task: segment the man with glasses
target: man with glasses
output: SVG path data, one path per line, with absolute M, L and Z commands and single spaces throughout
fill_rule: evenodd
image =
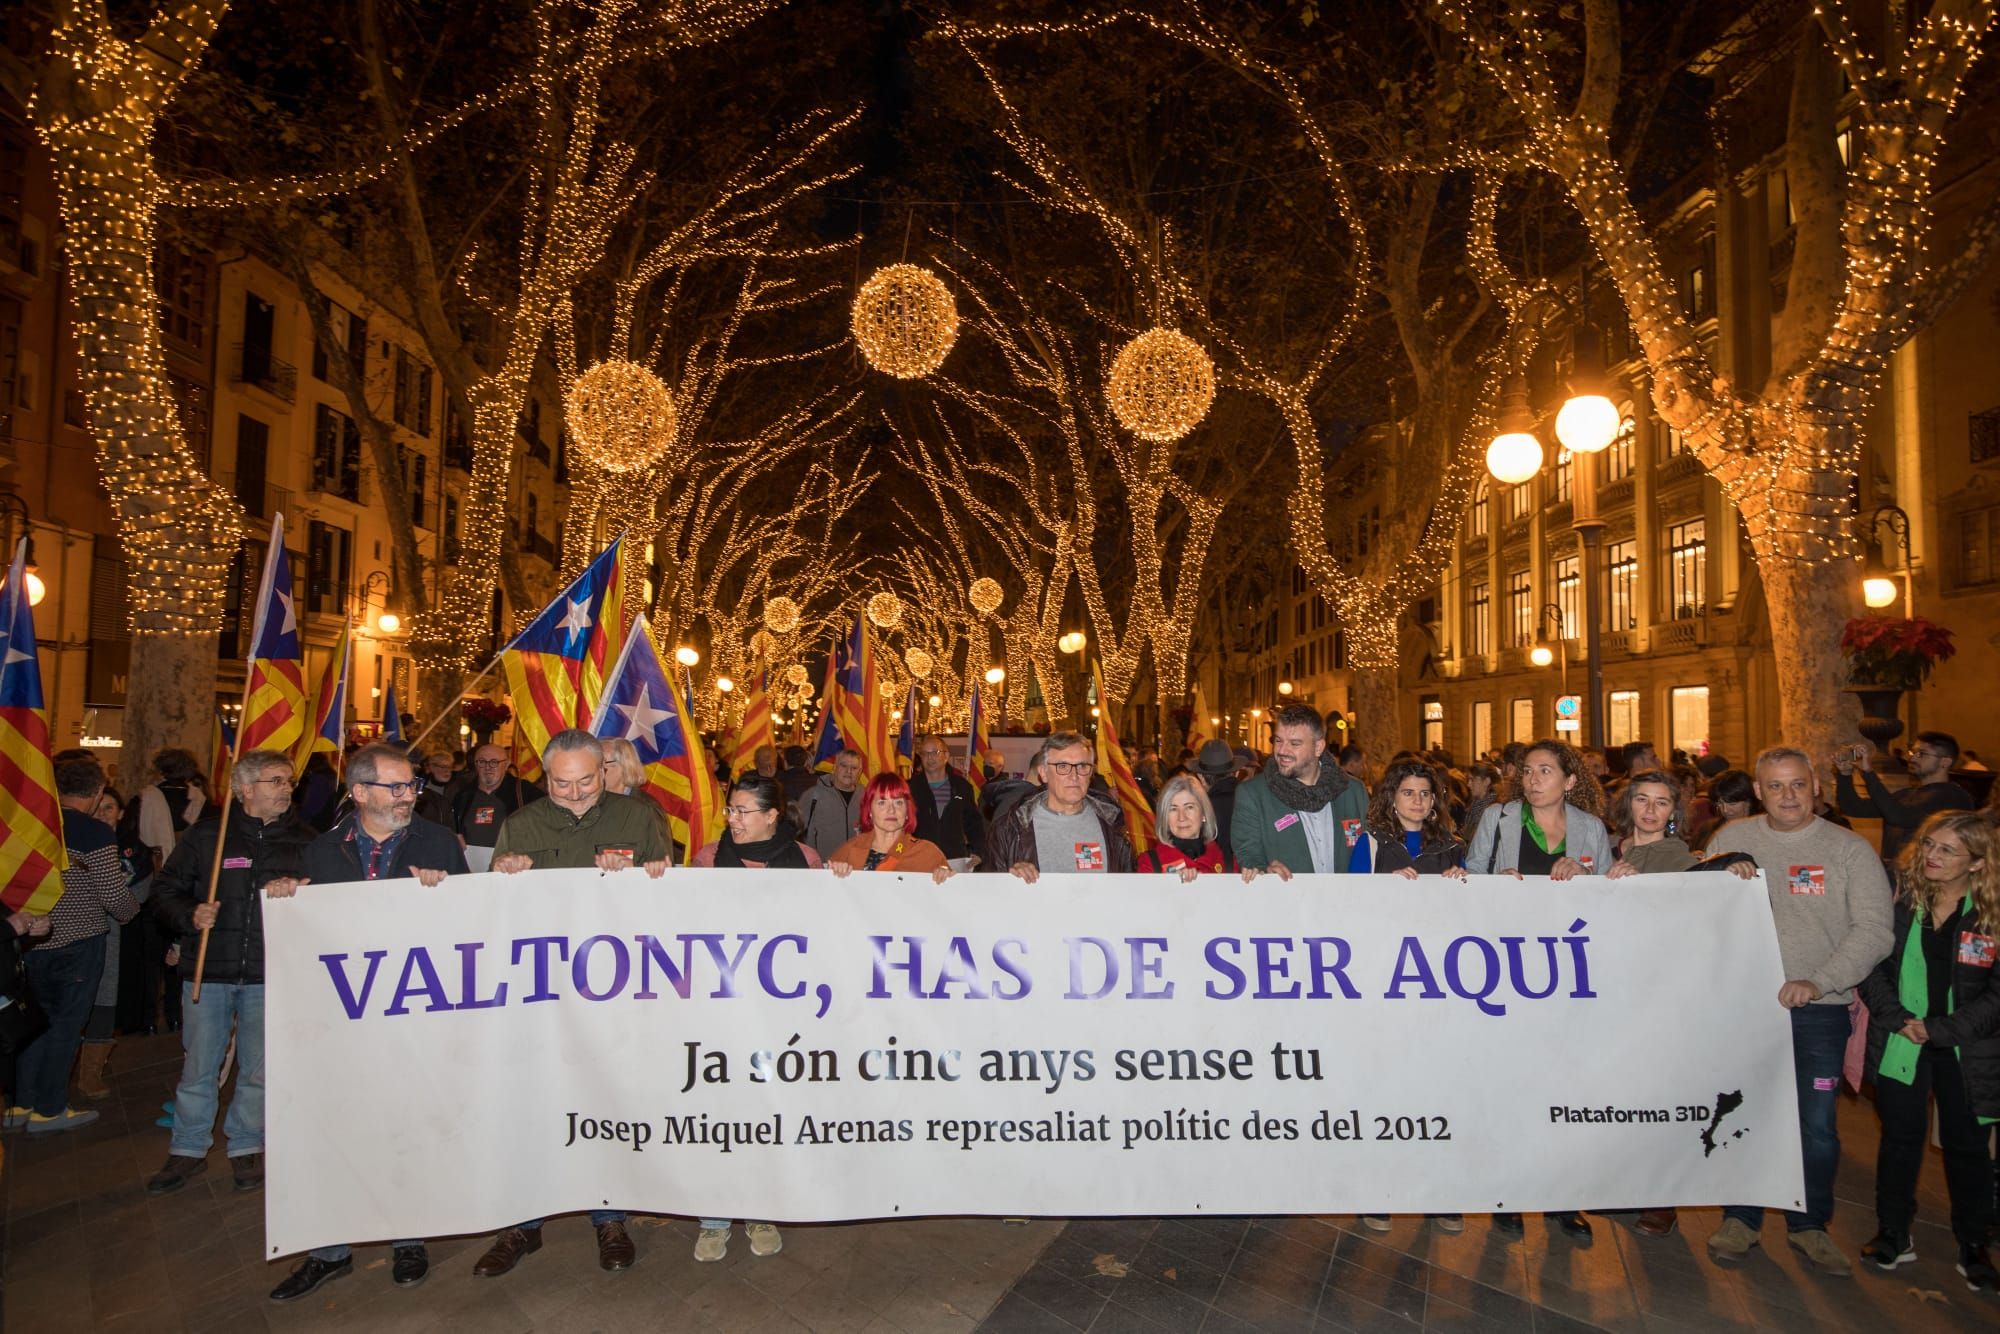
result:
M 1091 743 L 1078 733 L 1058 732 L 1047 738 L 1041 755 L 1045 788 L 997 815 L 989 841 L 995 867 L 1003 866 L 1027 883 L 1033 884 L 1043 871 L 1130 873 L 1134 870 L 1134 852 L 1118 802 L 1090 787 L 1094 767 Z
M 425 785 L 404 753 L 390 745 L 374 744 L 362 748 L 349 759 L 346 772 L 347 791 L 353 810 L 307 848 L 303 878 L 280 877 L 265 886 L 269 899 L 289 898 L 305 883 L 329 884 L 412 877 L 426 887 L 436 886 L 449 874 L 465 874 L 468 868 L 463 851 L 449 829 L 414 814 Z M 347 1244 L 314 1249 L 269 1295 L 273 1302 L 292 1302 L 353 1271 L 352 1252 Z M 429 1271 L 427 1248 L 422 1239 L 393 1241 L 391 1279 L 400 1288 L 421 1283 Z
M 500 826 L 509 816 L 544 795 L 541 789 L 511 773 L 508 756 L 500 746 L 490 743 L 478 747 L 473 756 L 474 781 L 462 787 L 451 803 L 451 824 L 464 846 L 491 848 L 495 846 Z
M 175 1095 L 170 1156 L 146 1187 L 152 1195 L 172 1192 L 206 1171 L 218 1106 L 220 1074 L 233 1028 L 236 1042 L 236 1082 L 224 1127 L 236 1190 L 255 1190 L 263 1185 L 264 1095 L 264 956 L 261 890 L 272 880 L 300 875 L 316 831 L 292 809 L 292 757 L 276 750 L 255 749 L 238 756 L 231 777 L 235 801 L 222 843 L 215 901 L 207 901 L 210 870 L 216 866 L 220 821 L 213 813 L 184 831 L 156 877 L 150 906 L 177 942 L 189 966 L 182 1009 L 185 1062 Z M 193 965 L 203 929 L 209 931 L 201 1005 L 190 1004 Z
M 494 846 L 492 870 L 510 875 L 531 869 L 594 867 L 608 874 L 642 865 L 654 879 L 665 874 L 671 854 L 664 823 L 655 807 L 646 799 L 605 791 L 603 784 L 603 751 L 600 739 L 578 729 L 567 729 L 552 736 L 541 756 L 549 794 L 506 817 Z M 543 1219 L 535 1219 L 502 1231 L 473 1268 L 476 1277 L 497 1277 L 507 1274 L 527 1255 L 541 1249 Z M 623 1211 L 604 1209 L 590 1212 L 597 1237 L 600 1268 L 613 1272 L 629 1268 L 637 1258 Z
M 1959 759 L 1959 745 L 1952 734 L 1934 731 L 1919 733 L 1909 754 L 1908 768 L 1913 784 L 1898 790 L 1889 789 L 1871 767 L 1871 747 L 1865 743 L 1836 752 L 1836 802 L 1841 815 L 1881 820 L 1882 824 L 1880 852 L 1892 878 L 1897 858 L 1912 833 L 1929 815 L 1942 810 L 1971 810 L 1977 808 L 1970 792 L 1951 781 L 1950 774 Z M 1864 797 L 1854 786 L 1854 772 L 1858 767 L 1868 791 Z

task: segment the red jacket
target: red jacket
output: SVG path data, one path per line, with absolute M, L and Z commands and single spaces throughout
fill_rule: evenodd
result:
M 1150 850 L 1137 856 L 1136 870 L 1142 873 L 1177 870 L 1184 865 L 1191 864 L 1199 871 L 1205 873 L 1223 872 L 1228 869 L 1223 851 L 1215 840 L 1211 839 L 1198 857 L 1189 858 L 1171 843 L 1159 842 Z

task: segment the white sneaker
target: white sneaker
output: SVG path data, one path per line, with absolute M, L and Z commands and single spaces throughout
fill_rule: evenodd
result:
M 766 1257 L 778 1253 L 782 1248 L 782 1240 L 778 1226 L 765 1222 L 754 1222 L 746 1224 L 746 1231 L 753 1256 Z
M 1360 1220 L 1368 1230 L 1379 1233 L 1389 1233 L 1392 1229 L 1392 1221 L 1389 1216 L 1379 1215 L 1363 1215 Z
M 731 1227 L 725 1226 L 720 1228 L 702 1228 L 695 1243 L 693 1255 L 697 1262 L 719 1262 L 725 1258 L 731 1234 Z

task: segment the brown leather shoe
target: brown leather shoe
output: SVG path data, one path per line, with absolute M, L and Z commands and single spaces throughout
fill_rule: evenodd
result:
M 601 1224 L 596 1227 L 600 1268 L 606 1271 L 615 1272 L 630 1268 L 636 1259 L 636 1251 L 624 1223 L 615 1221 Z
M 476 1262 L 473 1272 L 476 1277 L 497 1277 L 509 1273 L 523 1257 L 542 1248 L 541 1229 L 509 1228 L 498 1234 L 488 1251 Z
M 1644 1210 L 1640 1213 L 1634 1225 L 1635 1230 L 1643 1235 L 1654 1237 L 1666 1237 L 1671 1235 L 1677 1227 L 1677 1209 L 1671 1207 Z

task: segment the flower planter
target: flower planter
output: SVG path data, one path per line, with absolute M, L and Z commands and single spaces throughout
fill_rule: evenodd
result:
M 1889 743 L 1903 732 L 1905 726 L 1900 716 L 1900 700 L 1907 687 L 1893 685 L 1867 684 L 1851 684 L 1843 688 L 1857 697 L 1863 714 L 1858 727 L 1859 733 L 1874 744 L 1878 752 L 1886 756 L 1889 751 Z

